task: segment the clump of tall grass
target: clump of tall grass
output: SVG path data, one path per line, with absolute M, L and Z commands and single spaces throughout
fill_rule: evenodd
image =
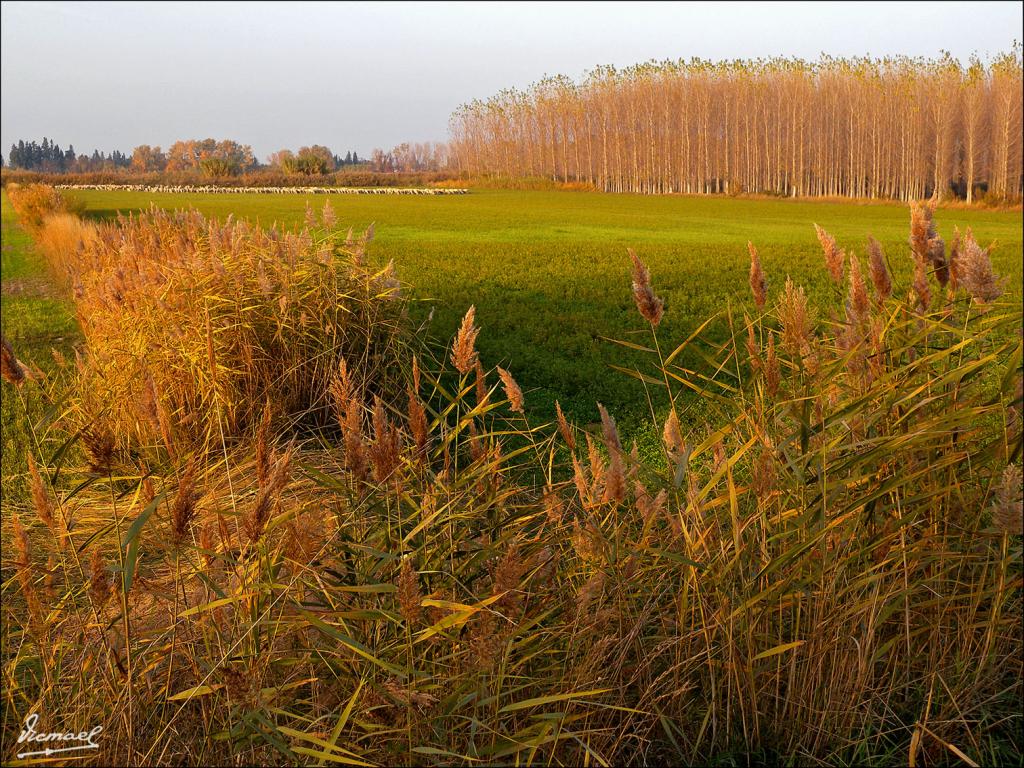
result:
M 267 402 L 278 427 L 323 426 L 328 420 L 327 384 L 343 358 L 384 397 L 397 390 L 394 363 L 404 342 L 401 328 L 406 306 L 392 268 L 372 269 L 364 261 L 372 231 L 358 237 L 335 228 L 333 211 L 328 203 L 320 216 L 311 216 L 304 229 L 289 232 L 240 221 L 211 221 L 194 211 L 167 212 L 156 208 L 100 225 L 61 212 L 47 216 L 36 230 L 36 241 L 55 273 L 72 295 L 85 342 L 78 363 L 77 423 L 87 432 L 103 436 L 121 454 L 137 452 L 172 459 L 198 447 L 208 448 L 251 433 Z
M 4 186 L 10 202 L 16 212 L 23 227 L 32 234 L 37 233 L 47 218 L 53 214 L 69 213 L 76 214 L 81 212 L 82 206 L 77 202 L 66 197 L 50 185 L 38 183 L 21 184 L 14 182 L 10 182 Z
M 31 473 L 38 524 L 17 523 L 15 578 L 5 580 L 4 621 L 13 658 L 4 666 L 9 736 L 29 710 L 105 727 L 98 763 L 323 762 L 372 765 L 468 763 L 695 763 L 739 752 L 802 762 L 997 762 L 1020 759 L 1021 542 L 1012 511 L 1020 507 L 1021 311 L 986 291 L 938 285 L 939 248 L 929 247 L 924 291 L 896 284 L 877 244 L 870 245 L 869 286 L 858 261 L 839 261 L 839 245 L 822 230 L 830 272 L 839 272 L 834 305 L 814 307 L 802 289 L 751 253 L 756 316 L 722 315 L 730 340 L 717 346 L 701 340 L 704 325 L 666 354 L 657 333 L 666 309 L 639 254 L 632 253 L 633 297 L 651 332 L 650 371 L 636 370 L 666 411 L 663 462 L 646 461 L 619 433 L 613 416 L 596 404 L 601 429 L 581 431 L 559 412 L 557 430 L 529 422 L 528 398 L 509 369 L 485 370 L 475 346 L 488 321 L 470 308 L 454 341 L 410 360 L 397 346 L 388 364 L 403 373 L 403 397 L 383 397 L 360 360 L 341 355 L 324 373 L 321 395 L 340 432 L 292 439 L 262 396 L 250 407 L 250 440 L 205 458 L 173 457 L 174 472 L 95 475 L 70 493 L 52 483 L 56 465 Z M 680 394 L 696 390 L 716 414 L 712 423 L 691 426 Z M 194 335 L 199 371 L 208 314 L 179 313 L 182 332 Z M 688 346 L 698 346 L 709 367 L 690 371 L 676 362 Z M 120 238 L 130 243 L 138 225 L 124 219 Z M 174 253 L 174 238 L 161 238 L 158 252 Z

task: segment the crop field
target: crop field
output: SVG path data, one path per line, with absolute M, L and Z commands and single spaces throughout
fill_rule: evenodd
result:
M 479 348 L 486 364 L 511 367 L 524 388 L 528 410 L 547 420 L 553 416 L 555 399 L 580 423 L 594 422 L 598 400 L 617 413 L 624 426 L 631 429 L 651 414 L 643 385 L 609 366 L 627 366 L 639 358 L 607 339 L 629 340 L 636 332 L 635 309 L 628 290 L 630 246 L 646 261 L 665 303 L 664 338 L 680 342 L 709 316 L 731 307 L 740 315 L 750 309 L 747 242 L 753 240 L 760 252 L 773 298 L 790 275 L 816 299 L 832 291 L 813 224 L 823 226 L 845 248 L 866 259 L 866 234 L 881 242 L 896 277 L 907 286 L 912 264 L 907 237 L 909 209 L 901 204 L 861 204 L 675 196 L 607 195 L 594 193 L 479 190 L 467 195 L 444 197 L 405 197 L 220 195 L 79 191 L 73 195 L 85 203 L 87 216 L 107 218 L 154 204 L 169 209 L 194 206 L 207 215 L 302 225 L 307 201 L 318 210 L 329 198 L 341 225 L 363 230 L 373 222 L 376 234 L 368 258 L 382 265 L 394 259 L 399 278 L 413 288 L 413 313 L 421 320 L 434 312 L 431 334 L 448 339 L 468 307 L 475 304 L 482 329 Z M 955 227 L 970 228 L 983 245 L 996 241 L 992 262 L 1013 295 L 1021 296 L 1022 213 L 953 208 L 938 211 L 940 234 L 950 241 Z M 712 337 L 727 333 L 724 322 L 712 324 Z M 699 403 L 689 413 L 699 416 Z

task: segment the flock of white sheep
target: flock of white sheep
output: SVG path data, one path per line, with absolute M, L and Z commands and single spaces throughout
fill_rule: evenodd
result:
M 350 194 L 373 195 L 452 195 L 467 194 L 470 190 L 462 188 L 402 188 L 386 187 L 364 188 L 342 187 L 229 187 L 208 185 L 202 186 L 183 185 L 101 184 L 64 184 L 55 186 L 59 190 L 92 190 L 182 193 L 242 193 L 275 194 L 287 193 L 296 194 Z

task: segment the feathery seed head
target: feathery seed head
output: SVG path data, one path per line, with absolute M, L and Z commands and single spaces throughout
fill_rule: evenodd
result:
M 1003 294 L 1003 281 L 998 278 L 992 268 L 990 253 L 991 248 L 982 248 L 975 239 L 972 233 L 968 231 L 964 240 L 962 252 L 958 259 L 958 270 L 960 283 L 969 294 L 979 303 L 984 304 L 995 300 Z
M 401 614 L 409 626 L 416 623 L 420 618 L 422 611 L 421 603 L 422 599 L 418 582 L 418 575 L 412 566 L 411 559 L 407 556 L 402 559 L 397 582 L 397 595 Z
M 556 414 L 558 426 L 561 435 L 566 444 L 573 453 L 576 448 L 576 444 L 575 437 L 569 423 L 564 414 L 559 403 L 556 399 Z
M 1014 464 L 1008 464 L 1004 470 L 999 484 L 996 488 L 993 506 L 993 523 L 1007 534 L 1018 536 L 1024 534 L 1024 508 L 1022 508 L 1022 475 L 1021 468 Z
M 849 283 L 849 305 L 851 314 L 857 322 L 861 322 L 867 318 L 869 309 L 869 301 L 866 286 L 862 274 L 859 262 L 852 252 L 849 258 L 850 264 Z
M 868 242 L 869 260 L 869 274 L 879 300 L 884 301 L 892 294 L 892 284 L 882 247 L 875 238 L 870 237 Z
M 475 349 L 475 342 L 480 330 L 475 325 L 475 305 L 469 308 L 464 317 L 457 335 L 453 343 L 451 358 L 454 366 L 460 373 L 464 375 L 474 368 L 477 357 L 477 353 Z
M 833 281 L 837 284 L 841 284 L 843 280 L 843 275 L 845 256 L 844 252 L 838 248 L 835 238 L 825 230 L 818 225 L 814 224 L 817 236 L 823 250 L 826 265 Z
M 24 381 L 26 377 L 24 369 L 17 359 L 14 353 L 13 348 L 5 336 L 0 336 L 0 374 L 7 381 L 13 385 L 20 386 Z
M 523 395 L 520 388 L 514 379 L 511 373 L 499 366 L 497 370 L 504 386 L 506 397 L 509 402 L 510 409 L 515 412 L 524 413 L 524 402 Z
M 763 309 L 767 299 L 767 281 L 761 265 L 758 252 L 756 248 L 752 243 L 748 241 L 748 249 L 751 259 L 751 263 L 749 279 L 750 285 L 756 304 L 759 309 Z
M 648 269 L 632 249 L 627 249 L 633 263 L 632 284 L 633 296 L 640 314 L 654 326 L 657 326 L 662 318 L 664 310 L 662 299 L 656 296 L 651 285 L 651 277 Z

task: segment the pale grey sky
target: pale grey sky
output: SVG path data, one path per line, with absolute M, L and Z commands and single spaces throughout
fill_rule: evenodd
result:
M 260 160 L 276 149 L 320 142 L 342 154 L 351 148 L 366 156 L 376 145 L 387 149 L 402 141 L 445 140 L 449 115 L 459 104 L 511 87 L 526 87 L 548 73 L 578 77 L 599 63 L 626 66 L 651 59 L 698 57 L 716 59 L 786 55 L 814 59 L 823 51 L 833 55 L 894 54 L 936 56 L 942 48 L 964 60 L 974 51 L 984 55 L 1008 50 L 1024 24 L 1021 2 L 837 3 L 488 3 L 137 3 L 2 2 L 0 98 L 0 148 L 6 156 L 13 140 L 49 137 L 65 147 L 72 142 L 78 152 L 125 150 L 144 143 L 164 146 L 180 138 L 230 138 L 252 145 Z

